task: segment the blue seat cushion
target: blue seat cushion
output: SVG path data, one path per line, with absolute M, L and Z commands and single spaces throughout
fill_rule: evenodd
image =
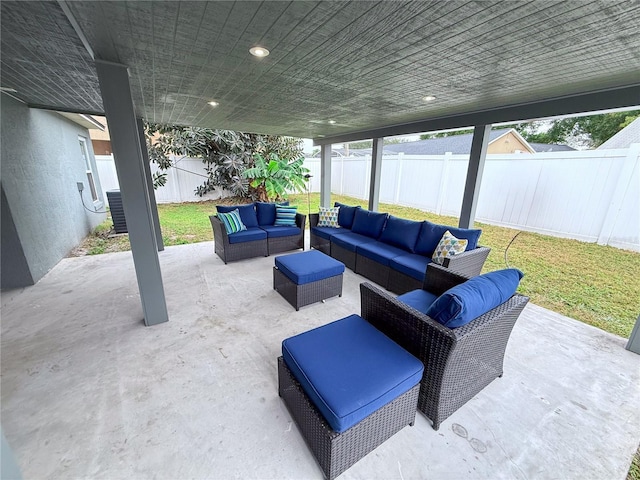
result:
M 422 226 L 422 222 L 413 221 L 396 217 L 390 215 L 382 232 L 379 239 L 380 241 L 403 249 L 411 253 L 415 253 L 415 246 Z
M 297 236 L 301 234 L 301 229 L 298 227 L 284 226 L 264 225 L 264 226 L 259 227 L 267 232 L 267 238 L 278 238 L 290 236 Z
M 330 277 L 342 274 L 345 269 L 344 264 L 316 250 L 309 251 L 280 256 L 275 258 L 275 266 L 295 284 L 300 285 L 322 280 Z
M 234 244 L 267 239 L 267 234 L 263 229 L 256 227 L 251 228 L 228 235 L 229 243 Z
M 356 246 L 363 244 L 372 242 L 376 241 L 373 238 L 355 233 L 351 232 L 347 232 L 331 236 L 331 242 L 347 250 L 352 252 L 356 252 Z
M 388 214 L 386 213 L 374 212 L 363 209 L 358 209 L 355 213 L 353 223 L 351 230 L 352 232 L 367 236 L 377 240 L 384 227 Z
M 466 324 L 505 302 L 515 293 L 520 280 L 523 276 L 522 272 L 516 269 L 504 269 L 483 274 L 472 278 L 448 290 L 438 297 L 434 303 L 427 310 L 426 314 L 446 327 L 455 328 Z
M 465 251 L 470 251 L 476 249 L 482 229 L 467 229 L 459 228 L 443 225 L 435 224 L 425 220 L 422 225 L 415 247 L 415 253 L 431 257 L 442 237 L 447 230 L 458 239 L 466 239 L 468 243 Z
M 356 253 L 372 260 L 386 267 L 390 265 L 390 260 L 398 256 L 407 254 L 407 252 L 399 248 L 388 245 L 379 241 L 372 242 L 358 245 L 356 249 Z
M 237 208 L 239 211 L 241 219 L 243 223 L 248 229 L 253 227 L 257 227 L 259 226 L 255 208 L 253 203 L 249 204 L 243 205 L 228 206 L 220 205 L 216 206 L 217 212 L 222 213 L 227 213 Z
M 276 217 L 276 205 L 286 206 L 290 205 L 288 201 L 276 203 L 270 202 L 255 202 L 256 213 L 257 217 L 258 225 L 262 227 L 266 225 L 274 225 Z
M 330 227 L 319 227 L 311 227 L 311 231 L 316 235 L 326 240 L 330 240 L 332 236 L 337 234 L 348 233 L 349 231 L 342 228 Z
M 334 205 L 336 207 L 340 207 L 338 214 L 338 224 L 340 227 L 350 229 L 352 226 L 356 210 L 360 209 L 360 206 L 351 206 L 335 202 Z
M 351 315 L 345 318 L 287 339 L 281 344 L 284 361 L 311 401 L 318 409 L 335 432 L 343 432 L 415 386 L 421 379 L 423 371 L 422 363 L 358 315 Z
M 417 254 L 406 254 L 401 256 L 396 257 L 391 260 L 389 266 L 393 269 L 420 281 L 424 281 L 427 265 L 432 262 L 432 258 Z
M 438 297 L 434 294 L 422 289 L 417 289 L 398 296 L 396 299 L 406 304 L 423 313 L 426 313 L 429 308 Z

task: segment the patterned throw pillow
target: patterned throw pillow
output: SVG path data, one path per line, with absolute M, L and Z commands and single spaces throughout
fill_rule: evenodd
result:
M 239 210 L 235 209 L 227 213 L 217 213 L 218 217 L 222 222 L 228 235 L 231 234 L 242 231 L 247 229 L 241 220 Z
M 335 207 L 329 208 L 320 206 L 319 209 L 319 218 L 317 226 L 320 227 L 329 227 L 340 228 L 338 221 L 338 216 L 340 207 Z
M 455 255 L 464 252 L 469 241 L 464 239 L 459 239 L 452 235 L 448 229 L 443 235 L 433 254 L 432 258 L 433 262 L 438 264 L 443 265 L 445 258 L 454 256 Z
M 297 206 L 282 206 L 276 205 L 276 219 L 274 223 L 275 226 L 296 226 L 295 219 L 297 211 Z

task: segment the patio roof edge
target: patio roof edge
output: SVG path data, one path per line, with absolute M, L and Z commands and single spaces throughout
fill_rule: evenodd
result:
M 313 138 L 314 145 L 318 145 L 349 142 L 367 139 L 464 127 L 472 127 L 476 125 L 482 125 L 547 117 L 634 106 L 640 104 L 640 82 L 632 85 L 585 93 L 552 98 L 544 100 L 511 105 L 498 108 L 427 119 L 355 132 L 323 137 Z

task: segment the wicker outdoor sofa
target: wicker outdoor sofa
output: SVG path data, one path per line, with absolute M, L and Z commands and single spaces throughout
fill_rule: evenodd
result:
M 428 221 L 419 222 L 398 218 L 384 213 L 372 212 L 356 207 L 336 203 L 340 208 L 338 215 L 338 227 L 318 227 L 319 214 L 310 214 L 310 247 L 321 251 L 344 263 L 347 267 L 392 292 L 400 294 L 422 287 L 427 265 L 431 263 L 431 257 L 443 234 L 448 230 L 457 237 L 468 240 L 467 250 L 445 259 L 442 266 L 468 277 L 479 276 L 491 248 L 478 245 L 481 229 L 465 229 L 435 224 Z
M 228 234 L 221 220 L 215 214 L 209 217 L 213 229 L 215 253 L 227 264 L 228 262 L 261 256 L 266 256 L 278 253 L 304 248 L 304 233 L 306 222 L 306 215 L 295 213 L 295 226 L 274 226 L 276 205 L 272 203 L 255 202 L 247 205 L 218 207 L 219 212 L 226 213 L 238 207 L 242 221 L 247 228 L 240 232 Z
M 431 421 L 436 431 L 442 422 L 495 379 L 503 375 L 503 364 L 506 346 L 513 327 L 528 301 L 528 297 L 515 293 L 503 303 L 472 320 L 469 324 L 454 328 L 448 328 L 427 315 L 403 302 L 403 296 L 396 298 L 367 282 L 360 285 L 361 297 L 361 316 L 423 362 L 425 367 L 417 406 Z M 468 278 L 454 273 L 438 265 L 429 264 L 422 289 L 434 297 L 441 295 L 451 288 L 466 282 Z

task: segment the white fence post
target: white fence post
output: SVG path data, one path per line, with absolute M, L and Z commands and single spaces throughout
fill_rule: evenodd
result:
M 404 152 L 399 152 L 397 156 L 398 160 L 398 164 L 396 174 L 396 180 L 394 190 L 394 203 L 397 204 L 399 203 L 401 186 L 402 184 L 402 175 L 404 156 Z
M 437 202 L 437 206 L 436 213 L 441 216 L 442 210 L 446 195 L 447 191 L 447 187 L 449 180 L 449 167 L 452 156 L 452 152 L 446 152 L 443 157 L 443 163 L 441 177 L 439 184 L 439 188 Z

